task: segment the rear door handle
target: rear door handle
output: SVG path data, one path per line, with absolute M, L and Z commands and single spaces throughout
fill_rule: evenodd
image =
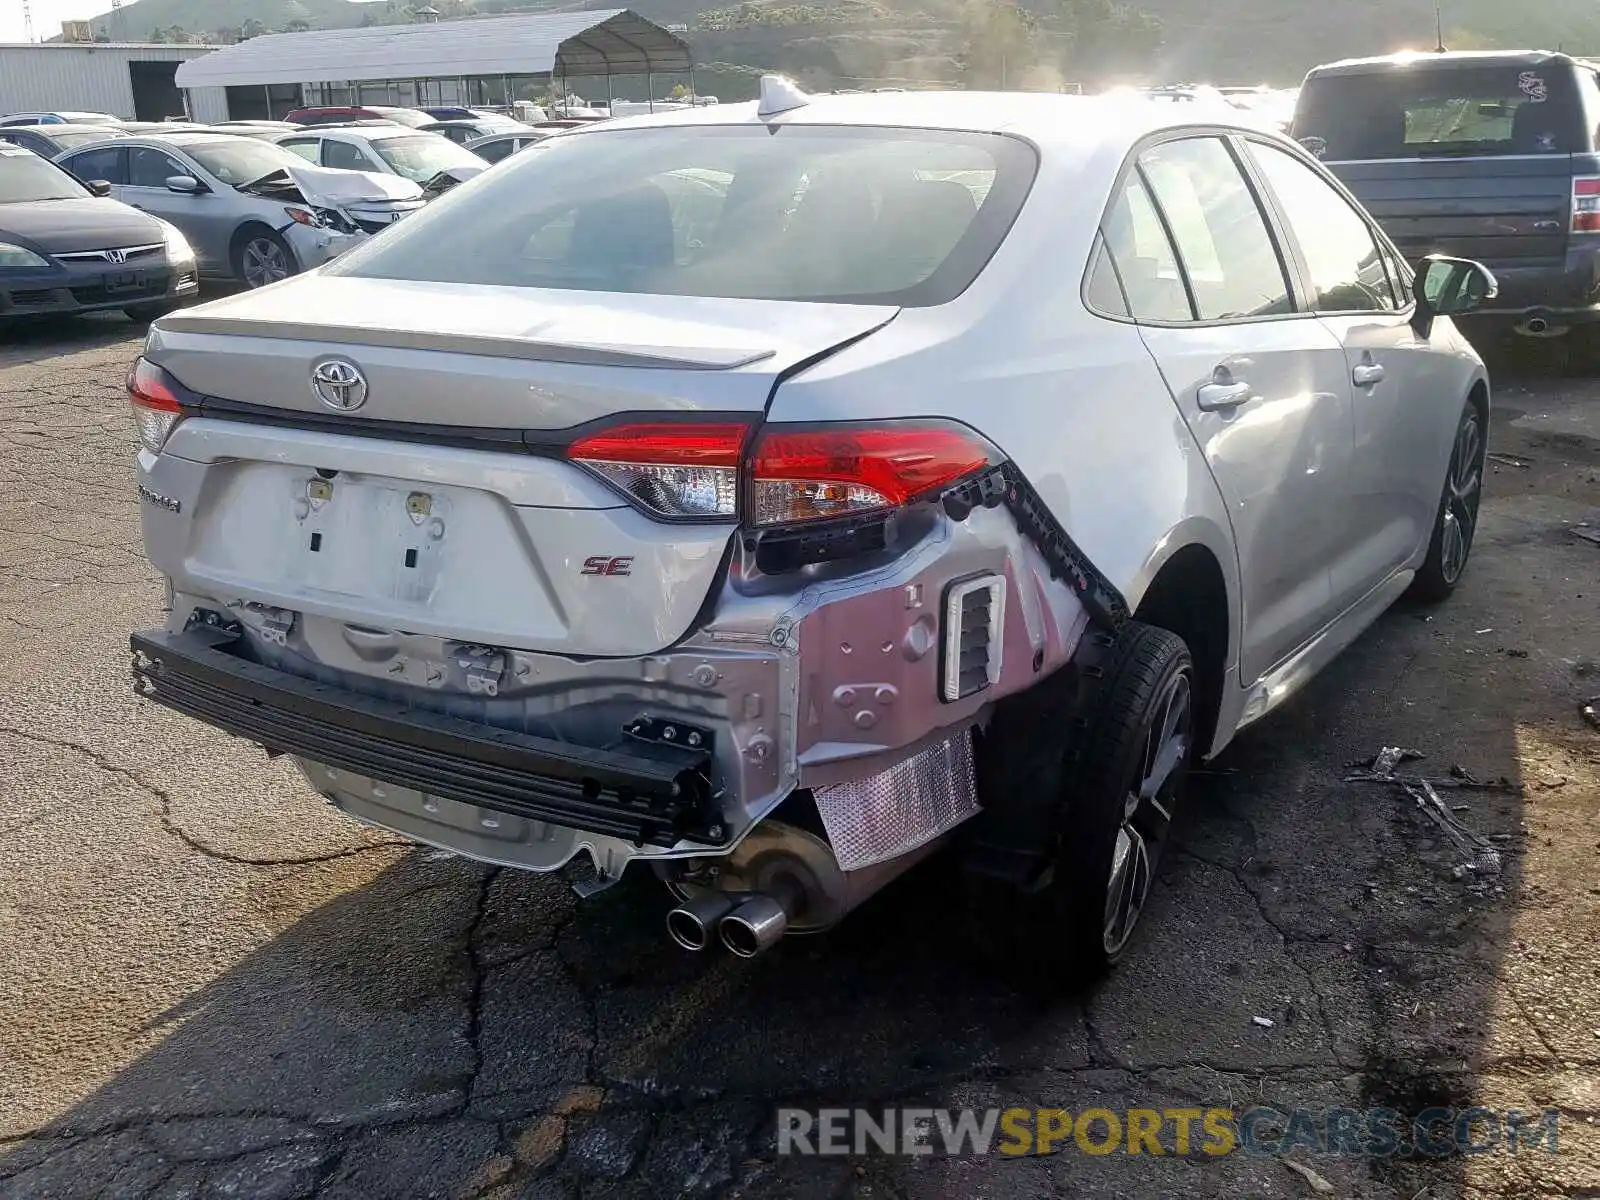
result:
M 1384 367 L 1380 364 L 1372 362 L 1363 362 L 1356 365 L 1352 370 L 1352 380 L 1355 385 L 1361 387 L 1369 387 L 1381 382 L 1385 377 Z
M 1243 405 L 1253 398 L 1252 389 L 1247 382 L 1240 380 L 1229 382 L 1214 382 L 1203 385 L 1197 391 L 1197 406 L 1203 411 L 1227 411 Z

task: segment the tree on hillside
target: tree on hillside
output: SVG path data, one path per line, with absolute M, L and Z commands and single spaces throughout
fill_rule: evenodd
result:
M 238 34 L 241 41 L 260 36 L 269 32 L 268 27 L 260 20 L 252 17 L 245 20 L 239 27 Z
M 1017 85 L 1024 73 L 1036 63 L 1038 24 L 1033 14 L 1016 4 L 1000 0 L 984 0 L 969 10 L 963 29 L 963 48 L 959 58 L 968 88 L 1004 88 Z
M 283 32 L 304 32 L 309 31 L 312 27 L 309 21 L 299 18 L 286 22 L 283 28 Z
M 1048 26 L 1063 38 L 1062 66 L 1075 78 L 1098 81 L 1147 67 L 1161 46 L 1162 28 L 1160 20 L 1151 13 L 1107 0 L 1052 0 L 1044 15 Z

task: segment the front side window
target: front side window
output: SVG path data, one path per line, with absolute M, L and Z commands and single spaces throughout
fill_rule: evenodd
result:
M 915 305 L 942 304 L 963 291 L 999 246 L 1028 192 L 1037 163 L 1029 145 L 1004 135 L 888 128 L 791 126 L 675 126 L 585 133 L 582 137 L 552 139 L 432 204 L 374 241 L 343 255 L 329 270 L 353 276 L 633 293 Z M 441 139 L 428 142 L 483 163 Z M 380 153 L 403 139 L 377 142 Z
M 360 148 L 353 144 L 330 138 L 323 141 L 322 160 L 324 166 L 352 170 L 370 170 L 371 166 Z
M 288 140 L 278 143 L 283 148 L 309 162 L 316 163 L 318 155 L 318 139 L 312 138 Z
M 174 176 L 189 175 L 190 171 L 162 152 L 146 147 L 132 147 L 129 153 L 128 186 L 165 189 L 167 179 Z
M 1370 226 L 1351 204 L 1311 168 L 1280 148 L 1250 141 L 1248 151 L 1274 193 L 1307 262 L 1315 293 L 1314 308 L 1321 312 L 1386 311 L 1400 307 L 1390 286 L 1389 276 Z
M 1227 320 L 1283 314 L 1294 311 L 1287 277 L 1262 212 L 1226 144 L 1217 137 L 1204 137 L 1161 143 L 1140 155 L 1140 166 L 1171 231 L 1188 280 L 1199 320 Z

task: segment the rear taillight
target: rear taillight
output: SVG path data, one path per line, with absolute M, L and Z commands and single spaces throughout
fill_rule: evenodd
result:
M 1600 177 L 1574 177 L 1572 184 L 1572 208 L 1570 228 L 1572 232 L 1600 232 Z
M 770 526 L 867 514 L 897 508 L 940 491 L 963 478 L 1002 461 L 994 447 L 962 426 L 932 421 L 879 426 L 855 425 L 786 429 L 782 425 L 766 427 L 751 457 L 751 525 Z
M 127 379 L 127 389 L 140 442 L 143 448 L 154 454 L 159 452 L 182 416 L 177 387 L 165 371 L 140 357 L 136 362 Z
M 996 448 L 962 426 L 937 421 L 915 421 L 888 425 L 766 426 L 752 449 L 746 449 L 751 427 L 741 423 L 639 423 L 614 426 L 578 439 L 567 448 L 567 457 L 594 472 L 651 515 L 666 519 L 692 521 L 732 519 L 741 515 L 741 485 L 746 487 L 744 517 L 748 525 L 764 528 L 888 513 L 933 494 L 1003 460 Z
M 586 466 L 654 515 L 677 520 L 734 519 L 738 510 L 739 467 L 749 427 L 743 424 L 642 423 L 617 426 L 576 440 L 568 449 L 567 457 Z

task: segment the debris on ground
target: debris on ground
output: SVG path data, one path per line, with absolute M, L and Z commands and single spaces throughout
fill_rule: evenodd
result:
M 1527 469 L 1534 460 L 1506 454 L 1490 452 L 1484 456 L 1488 461 L 1520 469 Z
M 1281 1160 L 1286 1167 L 1302 1177 L 1315 1193 L 1323 1195 L 1333 1194 L 1335 1190 L 1334 1186 L 1325 1178 L 1311 1168 L 1292 1159 L 1285 1158 Z
M 1514 648 L 1507 648 L 1503 652 L 1509 657 L 1525 659 L 1529 658 L 1529 653 L 1526 649 Z
M 1581 715 L 1586 722 L 1596 729 L 1600 729 L 1600 696 L 1595 696 L 1584 702 L 1580 710 Z
M 1498 792 L 1521 796 L 1525 793 L 1523 787 L 1504 776 L 1492 781 L 1481 781 L 1466 768 L 1458 764 L 1451 765 L 1447 779 L 1396 774 L 1395 766 L 1426 757 L 1419 751 L 1395 747 L 1384 747 L 1372 758 L 1349 761 L 1345 766 L 1353 772 L 1344 776 L 1343 781 L 1415 786 L 1425 782 L 1433 787 Z M 1600 703 L 1600 697 L 1596 697 L 1592 703 Z
M 1492 626 L 1474 631 L 1479 635 L 1486 635 L 1494 632 Z
M 1393 775 L 1395 767 L 1405 762 L 1419 760 L 1426 757 L 1421 751 L 1392 746 L 1381 748 L 1376 755 L 1363 759 L 1352 760 L 1346 763 L 1346 767 L 1364 769 L 1373 775 L 1387 778 Z
M 1596 545 L 1600 545 L 1600 529 L 1573 526 L 1569 530 L 1573 535 Z
M 1470 871 L 1481 876 L 1498 876 L 1501 871 L 1501 857 L 1499 851 L 1485 838 L 1471 831 L 1456 818 L 1429 781 L 1421 779 L 1414 784 L 1409 782 L 1401 784 L 1418 806 L 1446 835 L 1468 860 L 1460 865 L 1455 873 L 1458 879 Z
M 1252 1016 L 1252 1023 L 1263 1028 L 1274 1028 L 1275 1022 L 1271 1019 L 1264 1016 Z

